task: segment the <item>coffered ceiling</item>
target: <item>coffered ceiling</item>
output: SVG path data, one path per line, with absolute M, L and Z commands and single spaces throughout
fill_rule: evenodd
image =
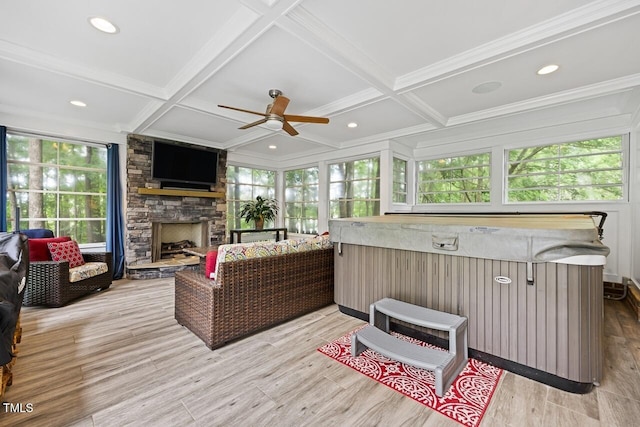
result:
M 471 125 L 507 117 L 526 121 L 547 110 L 546 117 L 571 112 L 572 121 L 610 115 L 623 116 L 631 126 L 640 122 L 640 0 L 556 0 L 552 1 L 514 0 L 454 1 L 406 0 L 397 3 L 383 0 L 186 0 L 182 1 L 134 0 L 67 0 L 63 2 L 31 0 L 0 3 L 0 123 L 18 130 L 97 141 L 122 142 L 130 132 L 225 149 L 261 159 L 291 160 L 389 140 L 417 149 Z M 294 124 L 300 135 L 296 137 L 260 126 L 241 131 L 237 128 L 260 117 L 217 107 L 221 104 L 262 112 L 270 102 L 269 89 L 279 89 L 291 100 L 286 113 L 329 117 L 330 124 Z M 88 24 L 93 15 L 108 18 L 120 30 L 115 34 L 102 33 Z M 535 71 L 547 64 L 559 64 L 558 72 L 540 76 Z M 70 100 L 83 100 L 87 107 L 72 106 Z M 475 93 L 486 86 L 499 88 L 485 93 Z

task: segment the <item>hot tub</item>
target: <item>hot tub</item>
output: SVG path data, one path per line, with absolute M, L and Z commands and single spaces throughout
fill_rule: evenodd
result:
M 602 378 L 603 269 L 609 249 L 600 242 L 597 226 L 591 216 L 578 214 L 556 215 L 444 215 L 440 216 L 400 215 L 330 220 L 329 229 L 335 252 L 335 301 L 343 312 L 365 318 L 372 302 L 388 297 L 467 317 L 470 355 L 565 390 L 584 393 Z

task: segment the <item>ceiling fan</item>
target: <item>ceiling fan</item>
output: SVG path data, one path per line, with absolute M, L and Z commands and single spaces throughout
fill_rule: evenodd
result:
M 277 89 L 272 89 L 268 92 L 270 97 L 274 99 L 273 103 L 268 105 L 265 113 L 258 112 L 239 108 L 222 105 L 218 105 L 218 107 L 225 108 L 248 113 L 263 116 L 263 118 L 254 122 L 250 123 L 239 128 L 240 129 L 247 129 L 264 123 L 269 129 L 276 130 L 284 129 L 289 135 L 294 136 L 299 133 L 291 126 L 289 122 L 300 122 L 324 124 L 330 123 L 328 118 L 297 115 L 284 114 L 286 108 L 290 101 L 289 99 L 282 95 L 281 91 Z

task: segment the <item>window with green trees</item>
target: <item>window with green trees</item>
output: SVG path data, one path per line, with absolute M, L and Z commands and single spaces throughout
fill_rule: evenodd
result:
M 285 181 L 285 225 L 289 232 L 312 234 L 318 233 L 318 196 L 319 192 L 318 167 L 311 167 L 311 168 L 291 170 L 284 173 Z
M 52 229 L 57 236 L 69 235 L 80 244 L 93 243 L 101 243 L 106 241 L 106 224 L 107 152 L 106 148 L 54 140 L 45 137 L 41 138 L 8 133 L 7 138 L 8 193 L 7 214 L 9 232 L 14 230 L 17 210 L 19 217 L 19 229 L 43 228 Z
M 506 165 L 507 185 L 506 202 L 555 202 L 578 201 L 615 201 L 624 199 L 623 170 L 623 154 L 622 135 L 588 140 L 508 150 L 506 154 L 508 161 Z
M 378 157 L 334 164 L 329 165 L 330 179 L 330 218 L 338 218 L 372 216 L 380 214 L 380 164 Z
M 417 203 L 421 204 L 438 203 L 488 203 L 490 199 L 490 183 L 491 157 L 489 152 L 456 157 L 449 157 L 417 162 Z
M 393 203 L 407 203 L 407 161 L 393 157 Z
M 255 169 L 237 166 L 227 166 L 227 190 L 226 194 L 227 202 L 227 230 L 238 229 L 250 229 L 254 227 L 254 223 L 248 223 L 239 216 L 244 203 L 255 200 L 258 195 L 264 198 L 275 198 L 275 171 Z M 274 224 L 265 224 L 266 228 Z

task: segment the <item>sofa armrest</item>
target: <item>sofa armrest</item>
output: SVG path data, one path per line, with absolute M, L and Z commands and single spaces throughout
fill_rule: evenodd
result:
M 87 252 L 82 254 L 83 258 L 85 262 L 104 262 L 108 264 L 111 270 L 112 264 L 112 252 Z
M 29 267 L 29 274 L 28 281 L 46 284 L 57 282 L 67 283 L 69 280 L 69 261 L 36 261 L 34 262 L 30 262 Z

